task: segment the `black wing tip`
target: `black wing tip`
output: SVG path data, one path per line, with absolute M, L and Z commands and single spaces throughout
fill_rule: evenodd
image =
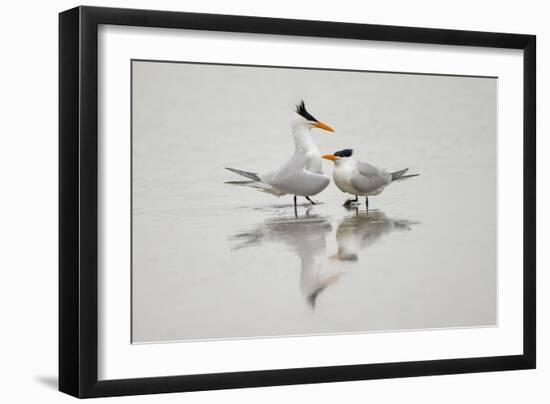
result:
M 318 120 L 309 113 L 306 108 L 304 100 L 301 100 L 299 104 L 297 104 L 295 111 L 296 113 L 309 121 L 318 122 Z

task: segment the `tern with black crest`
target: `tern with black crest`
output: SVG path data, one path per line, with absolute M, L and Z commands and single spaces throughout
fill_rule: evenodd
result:
M 369 207 L 369 201 L 367 197 L 380 194 L 387 186 L 393 182 L 411 178 L 420 174 L 404 175 L 408 170 L 408 168 L 393 172 L 389 172 L 383 169 L 374 166 L 368 163 L 359 161 L 353 158 L 353 149 L 343 149 L 332 154 L 324 155 L 321 157 L 334 162 L 333 179 L 336 185 L 341 191 L 355 196 L 355 199 L 347 200 L 344 205 L 349 205 L 354 202 L 358 202 L 358 196 L 365 196 L 365 200 L 367 211 Z
M 318 128 L 330 132 L 335 132 L 331 127 L 313 117 L 306 109 L 303 101 L 296 107 L 292 122 L 292 131 L 295 147 L 295 151 L 292 157 L 278 169 L 262 174 L 226 167 L 226 169 L 248 179 L 243 181 L 230 181 L 225 183 L 250 187 L 279 197 L 287 194 L 294 195 L 294 206 L 297 207 L 297 196 L 304 196 L 310 203 L 315 204 L 310 198 L 324 190 L 330 182 L 330 178 L 323 174 L 321 155 L 311 135 L 311 129 Z

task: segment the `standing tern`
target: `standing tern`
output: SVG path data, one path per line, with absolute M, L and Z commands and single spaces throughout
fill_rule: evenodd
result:
M 331 132 L 335 132 L 331 127 L 313 117 L 306 109 L 305 105 L 302 100 L 296 107 L 296 113 L 292 121 L 292 130 L 295 146 L 295 151 L 292 157 L 278 169 L 264 174 L 260 174 L 226 167 L 227 170 L 247 178 L 245 181 L 230 181 L 225 183 L 236 185 L 248 186 L 279 197 L 286 194 L 294 195 L 294 207 L 297 207 L 297 196 L 304 196 L 310 203 L 315 204 L 309 197 L 319 193 L 325 189 L 330 182 L 330 178 L 323 174 L 321 156 L 318 149 L 311 136 L 311 128 L 318 128 Z
M 405 175 L 407 168 L 394 172 L 390 172 L 367 163 L 352 159 L 353 149 L 344 149 L 328 155 L 323 155 L 322 158 L 333 161 L 334 165 L 333 178 L 336 185 L 341 191 L 355 196 L 355 199 L 347 200 L 344 205 L 349 205 L 354 202 L 358 202 L 358 196 L 365 196 L 366 206 L 368 212 L 369 204 L 368 196 L 378 195 L 392 182 L 414 177 L 420 174 Z

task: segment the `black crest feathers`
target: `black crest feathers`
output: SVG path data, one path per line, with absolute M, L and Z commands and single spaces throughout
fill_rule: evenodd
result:
M 318 122 L 318 120 L 311 115 L 306 109 L 304 101 L 302 100 L 296 107 L 296 113 L 298 114 L 309 121 L 316 122 Z
M 345 149 L 338 151 L 334 153 L 335 156 L 342 157 L 351 157 L 353 154 L 353 149 Z

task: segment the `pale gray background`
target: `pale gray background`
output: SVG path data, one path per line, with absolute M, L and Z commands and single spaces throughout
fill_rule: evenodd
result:
M 496 79 L 396 74 L 133 62 L 133 341 L 137 342 L 434 328 L 496 325 Z M 303 97 L 311 114 L 333 126 L 337 133 L 312 132 L 323 154 L 351 146 L 360 158 L 392 170 L 408 167 L 422 176 L 390 186 L 381 196 L 371 198 L 371 216 L 344 209 L 340 204 L 347 198 L 332 185 L 315 198 L 325 203 L 312 208 L 306 217 L 307 205 L 299 209 L 300 219 L 294 220 L 290 196 L 278 199 L 252 190 L 224 185 L 222 181 L 238 179 L 222 167 L 227 166 L 261 172 L 279 166 L 293 151 L 289 122 L 294 104 Z M 344 237 L 349 243 L 364 238 L 356 263 L 338 261 L 333 257 Z M 313 309 L 306 298 L 315 286 L 332 278 L 333 282 L 318 297 Z M 331 173 L 331 163 L 326 162 L 326 172 Z

